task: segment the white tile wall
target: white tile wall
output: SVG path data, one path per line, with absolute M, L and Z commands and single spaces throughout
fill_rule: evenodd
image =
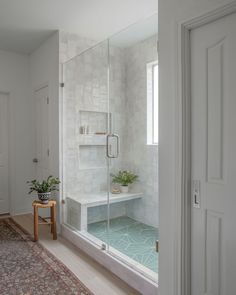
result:
M 139 181 L 133 188 L 144 192 L 145 196 L 141 201 L 137 201 L 128 205 L 127 213 L 130 217 L 153 226 L 158 226 L 158 212 L 159 208 L 158 187 L 158 146 L 151 146 L 146 144 L 147 140 L 147 103 L 146 70 L 146 64 L 153 61 L 157 60 L 157 36 L 154 36 L 125 50 L 126 68 L 126 105 L 125 109 L 126 125 L 126 134 L 124 162 L 126 163 L 127 168 L 136 172 L 139 176 Z
M 64 181 L 66 194 L 99 192 L 107 189 L 107 170 L 102 168 L 105 163 L 105 151 L 102 146 L 79 147 L 80 125 L 84 123 L 85 113 L 80 110 L 100 112 L 112 112 L 112 131 L 120 135 L 121 151 L 120 158 L 112 161 L 112 172 L 122 169 L 134 170 L 140 177 L 140 182 L 134 185 L 133 189 L 143 191 L 146 197 L 141 201 L 133 201 L 128 204 L 122 204 L 113 209 L 112 214 L 116 216 L 126 213 L 131 217 L 154 226 L 158 226 L 158 177 L 157 173 L 158 157 L 157 147 L 146 146 L 146 63 L 156 59 L 156 36 L 128 49 L 110 48 L 110 60 L 111 64 L 110 75 L 110 109 L 108 109 L 107 68 L 107 56 L 108 52 L 107 41 L 64 64 L 64 79 L 65 85 L 63 103 L 63 112 L 64 122 L 63 126 L 64 152 Z M 60 37 L 60 61 L 66 61 L 95 42 L 71 34 L 62 33 Z M 100 132 L 101 116 L 88 111 L 89 115 L 88 124 L 93 132 L 97 123 Z M 106 210 L 93 208 L 89 216 L 89 221 L 106 218 Z

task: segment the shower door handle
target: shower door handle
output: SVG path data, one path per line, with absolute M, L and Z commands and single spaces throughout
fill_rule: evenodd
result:
M 106 154 L 108 158 L 118 158 L 120 150 L 119 135 L 115 134 L 109 134 L 107 135 L 106 144 Z M 110 147 L 109 142 L 111 138 L 115 138 L 116 140 L 116 146 L 117 146 L 116 150 L 116 154 L 112 154 L 110 150 Z

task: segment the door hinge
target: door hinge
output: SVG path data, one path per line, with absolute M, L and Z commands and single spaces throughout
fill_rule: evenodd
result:
M 102 243 L 101 248 L 101 250 L 105 251 L 106 249 L 106 244 L 104 243 Z
M 47 149 L 47 154 L 49 158 L 50 152 L 50 151 L 51 150 Z
M 49 104 L 49 97 L 47 97 L 47 104 Z
M 60 86 L 62 89 L 65 85 L 65 83 L 63 81 L 61 84 L 60 82 Z
M 38 159 L 37 158 L 33 158 L 32 162 L 33 160 L 33 163 L 38 163 Z

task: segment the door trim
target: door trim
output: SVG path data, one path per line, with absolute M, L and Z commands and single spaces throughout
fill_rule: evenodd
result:
M 182 21 L 177 24 L 177 50 L 176 54 L 177 58 L 176 87 L 177 92 L 176 111 L 176 158 L 176 204 L 175 217 L 176 223 L 175 230 L 176 234 L 175 239 L 175 295 L 187 295 L 191 294 L 191 104 L 190 65 L 190 31 L 236 12 L 236 1 L 219 7 L 215 9 L 186 21 Z
M 12 187 L 10 181 L 10 177 L 14 178 L 12 171 L 11 163 L 12 161 L 11 157 L 12 159 L 11 144 L 11 124 L 10 117 L 11 119 L 10 106 L 10 92 L 0 91 L 0 95 L 2 95 L 6 96 L 7 100 L 7 129 L 8 153 L 8 171 L 7 175 L 8 181 L 8 210 L 9 212 L 4 213 L 1 215 L 10 214 L 12 213 Z

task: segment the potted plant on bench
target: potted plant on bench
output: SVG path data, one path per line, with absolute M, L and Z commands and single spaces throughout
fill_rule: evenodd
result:
M 50 176 L 45 180 L 44 180 L 41 182 L 35 179 L 35 180 L 30 181 L 26 182 L 29 183 L 30 187 L 30 189 L 29 194 L 30 194 L 35 191 L 36 192 L 37 192 L 39 200 L 44 204 L 47 204 L 49 200 L 51 197 L 51 192 L 54 191 L 58 191 L 58 185 L 60 182 L 60 180 L 59 179 L 52 176 Z
M 112 182 L 120 184 L 120 189 L 122 193 L 128 193 L 129 189 L 129 185 L 138 180 L 138 175 L 137 175 L 130 171 L 126 170 L 121 170 L 116 174 L 111 174 L 112 178 L 113 178 Z

